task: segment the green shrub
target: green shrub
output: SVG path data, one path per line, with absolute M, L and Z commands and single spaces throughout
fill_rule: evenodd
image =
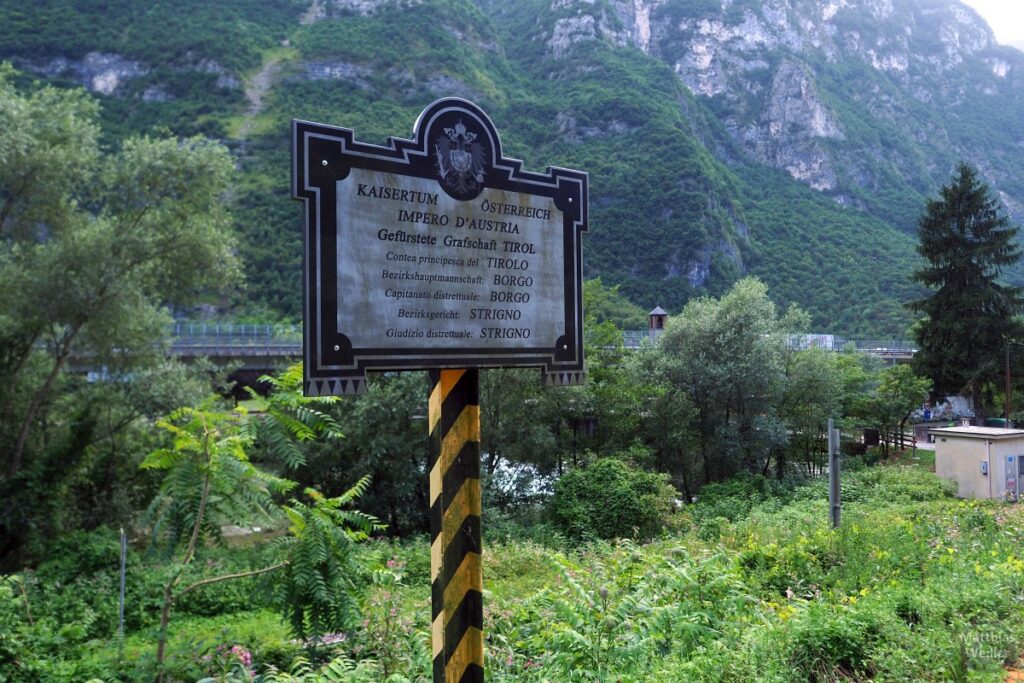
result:
M 900 502 L 921 502 L 938 500 L 955 497 L 956 486 L 930 472 L 911 467 L 870 467 L 852 476 L 844 479 L 842 495 L 845 502 L 859 500 L 889 503 Z
M 573 470 L 561 478 L 555 486 L 553 513 L 557 524 L 571 538 L 577 540 L 606 539 L 626 537 L 642 539 L 649 539 L 659 534 L 668 522 L 678 493 L 669 483 L 666 475 L 642 471 L 614 458 L 603 458 L 588 466 Z
M 37 622 L 51 622 L 55 624 L 74 624 L 83 629 L 81 640 L 110 637 L 117 630 L 120 574 L 120 545 L 117 531 L 105 527 L 89 532 L 75 532 L 54 541 L 53 559 L 41 564 L 34 572 L 25 572 L 22 577 Z M 125 616 L 126 629 L 132 630 L 152 623 L 159 610 L 159 581 L 166 572 L 160 564 L 147 565 L 133 548 L 128 547 Z
M 25 654 L 25 645 L 24 622 L 26 613 L 21 592 L 21 576 L 0 576 L 0 680 L 7 680 L 9 674 L 13 680 L 13 673 L 23 673 Z
M 165 669 L 171 681 L 197 681 L 211 676 L 218 681 L 252 681 L 250 673 L 270 666 L 285 667 L 303 652 L 301 642 L 292 639 L 285 621 L 271 609 L 212 617 L 185 616 L 172 624 Z M 75 661 L 64 662 L 63 670 L 52 669 L 41 679 L 51 683 L 76 683 L 92 679 L 108 681 L 153 681 L 156 669 L 151 630 L 142 630 L 135 633 L 128 632 L 122 648 L 116 638 L 89 643 L 77 650 Z M 248 653 L 249 666 L 242 668 L 240 656 Z M 0 667 L 0 681 L 4 671 Z
M 853 472 L 862 470 L 869 466 L 863 456 L 853 455 L 846 455 L 844 454 L 841 460 L 841 472 Z
M 485 547 L 495 543 L 528 542 L 551 548 L 563 548 L 566 544 L 566 537 L 551 521 L 547 508 L 507 511 L 496 508 L 487 508 L 485 503 L 484 515 L 486 520 L 482 531 Z
M 833 680 L 862 679 L 868 671 L 869 655 L 874 648 L 883 641 L 892 621 L 891 613 L 873 607 L 855 608 L 843 606 L 812 604 L 793 623 L 788 646 L 790 662 L 804 680 Z
M 746 518 L 754 507 L 773 500 L 777 504 L 783 504 L 792 499 L 797 481 L 770 479 L 758 474 L 743 473 L 726 481 L 707 484 L 701 490 L 694 511 L 695 519 L 701 524 L 720 518 L 735 521 Z
M 117 572 L 120 564 L 120 544 L 118 531 L 107 527 L 101 527 L 92 531 L 76 531 L 53 540 L 50 550 L 47 555 L 49 559 L 38 567 L 37 573 L 51 581 L 67 583 L 82 575 L 103 572 Z
M 885 455 L 883 449 L 879 446 L 866 449 L 863 455 L 864 463 L 869 466 L 873 465 L 883 460 Z
M 403 566 L 403 585 L 429 587 L 431 583 L 430 574 L 430 539 L 426 536 L 412 536 L 405 539 L 379 538 L 368 541 L 361 554 L 367 567 L 382 566 L 393 560 L 401 562 Z
M 274 600 L 270 576 L 257 576 L 213 583 L 183 596 L 176 604 L 176 609 L 179 613 L 200 616 L 213 616 L 250 611 L 272 605 Z M 272 553 L 247 551 L 237 549 L 238 557 L 233 557 L 226 551 L 207 558 L 202 566 L 185 574 L 190 581 L 209 577 L 251 571 L 271 564 Z M 260 558 L 265 560 L 261 565 Z

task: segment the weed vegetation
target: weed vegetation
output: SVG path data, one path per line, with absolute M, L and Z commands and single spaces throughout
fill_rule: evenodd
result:
M 1024 650 L 1024 561 L 1018 554 L 1024 535 L 1024 516 L 1015 504 L 956 500 L 949 485 L 921 468 L 880 465 L 844 473 L 842 527 L 829 529 L 826 484 L 819 480 L 786 484 L 749 476 L 705 487 L 697 503 L 668 513 L 672 531 L 646 543 L 626 539 L 577 543 L 546 522 L 524 529 L 507 520 L 484 529 L 486 672 L 491 681 L 830 681 L 849 680 L 998 681 Z M 430 680 L 428 541 L 374 541 L 359 550 L 372 575 L 363 594 L 361 622 L 351 630 L 304 643 L 292 639 L 285 624 L 269 608 L 272 598 L 261 579 L 212 585 L 183 601 L 170 636 L 169 675 L 172 680 L 351 681 L 425 682 Z M 130 556 L 125 640 L 117 639 L 117 544 L 113 532 L 105 530 L 69 539 L 54 560 L 29 573 L 7 576 L 0 586 L 0 679 L 25 681 L 142 680 L 150 674 L 152 633 L 158 617 L 159 562 L 133 552 Z M 191 570 L 199 576 L 259 565 L 266 546 L 258 542 L 249 547 L 225 549 Z

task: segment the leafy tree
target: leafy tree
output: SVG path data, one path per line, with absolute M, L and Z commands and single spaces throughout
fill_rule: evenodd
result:
M 259 381 L 271 390 L 266 397 L 247 386 L 250 397 L 255 403 L 253 419 L 248 420 L 244 425 L 255 444 L 262 447 L 288 469 L 294 470 L 308 463 L 302 445 L 339 439 L 344 435 L 336 419 L 327 411 L 340 400 L 335 396 L 307 397 L 303 395 L 303 363 L 299 362 L 293 364 L 276 376 L 262 376 Z
M 586 385 L 562 388 L 543 388 L 535 370 L 507 370 L 485 371 L 481 376 L 482 453 L 489 501 L 505 508 L 526 500 L 519 494 L 535 488 L 534 475 L 563 474 L 567 465 L 577 466 L 587 451 L 608 455 L 628 448 L 638 437 L 639 415 L 635 409 L 638 387 L 624 364 L 626 356 L 620 323 L 638 326 L 644 319 L 642 310 L 626 301 L 615 287 L 605 286 L 599 278 L 584 282 Z
M 294 500 L 281 508 L 290 521 L 289 536 L 282 541 L 287 559 L 283 562 L 280 589 L 281 604 L 293 632 L 300 638 L 348 629 L 355 626 L 359 612 L 357 594 L 360 579 L 365 569 L 354 554 L 354 545 L 368 538 L 372 531 L 385 529 L 372 515 L 346 508 L 366 492 L 370 479 L 366 476 L 338 497 L 326 497 L 313 489 L 304 490 L 311 504 Z
M 657 471 L 671 474 L 674 484 L 683 494 L 688 502 L 692 501 L 700 484 L 701 469 L 696 428 L 696 415 L 688 393 L 682 388 L 671 383 L 658 366 L 663 357 L 655 346 L 644 346 L 626 359 L 625 366 L 629 381 L 635 393 L 636 401 L 630 412 L 636 415 L 639 421 L 637 433 L 643 435 L 643 442 L 653 454 L 653 466 Z
M 739 281 L 722 299 L 707 298 L 691 301 L 679 315 L 670 319 L 655 351 L 654 370 L 664 382 L 686 397 L 692 408 L 692 430 L 704 481 L 722 479 L 741 469 L 754 471 L 766 469 L 770 455 L 786 442 L 786 433 L 778 412 L 785 385 L 786 332 L 806 326 L 806 317 L 796 309 L 781 318 L 768 297 L 765 285 L 752 277 Z
M 648 323 L 646 311 L 626 298 L 619 290 L 619 286 L 610 286 L 603 283 L 602 279 L 599 277 L 583 282 L 584 308 L 588 323 L 598 324 L 609 323 L 618 328 L 627 329 L 639 329 L 646 328 Z M 588 330 L 588 334 L 593 330 Z
M 874 395 L 866 404 L 866 416 L 872 425 L 879 430 L 884 455 L 888 458 L 890 445 L 901 443 L 903 430 L 910 413 L 922 403 L 931 388 L 930 380 L 915 375 L 911 367 L 907 365 L 889 366 L 881 371 L 879 384 Z
M 142 464 L 143 468 L 163 470 L 166 474 L 160 493 L 151 506 L 155 533 L 169 554 L 183 545 L 182 553 L 174 560 L 175 570 L 164 587 L 156 659 L 158 672 L 163 663 L 168 625 L 174 601 L 182 595 L 212 581 L 207 580 L 175 592 L 177 585 L 205 539 L 220 537 L 220 525 L 227 521 L 244 522 L 257 512 L 269 516 L 273 509 L 272 490 L 286 491 L 292 484 L 262 472 L 249 461 L 246 449 L 252 442 L 238 427 L 238 416 L 213 409 L 209 403 L 202 408 L 182 408 L 156 424 L 172 436 L 171 446 L 153 451 Z M 281 568 L 277 564 L 263 571 Z
M 789 449 L 779 448 L 776 452 L 776 473 L 780 479 L 787 474 L 787 449 L 792 458 L 802 463 L 811 475 L 822 469 L 827 459 L 827 424 L 829 418 L 839 418 L 841 414 L 843 394 L 842 381 L 836 354 L 817 348 L 788 352 L 784 363 L 785 373 L 785 386 L 779 412 L 786 425 L 790 436 Z
M 247 451 L 252 445 L 253 431 L 242 427 L 247 416 L 243 409 L 230 413 L 217 409 L 212 398 L 198 408 L 181 408 L 156 424 L 170 435 L 170 445 L 151 452 L 141 467 L 165 472 L 163 484 L 150 509 L 155 544 L 161 546 L 174 567 L 163 592 L 156 656 L 157 680 L 162 680 L 168 626 L 174 602 L 190 592 L 219 582 L 277 572 L 281 607 L 298 637 L 354 626 L 357 611 L 355 591 L 361 568 L 351 551 L 354 543 L 366 539 L 371 531 L 382 528 L 372 516 L 345 508 L 367 489 L 366 477 L 339 497 L 329 498 L 310 488 L 305 491 L 312 505 L 295 500 L 279 507 L 272 495 L 289 491 L 295 483 L 264 472 L 249 460 Z M 282 514 L 290 521 L 289 537 L 282 540 L 280 560 L 260 568 L 203 579 L 179 588 L 179 583 L 207 540 L 219 540 L 222 523 L 246 524 L 259 515 L 272 519 Z
M 90 364 L 121 376 L 159 360 L 166 303 L 188 305 L 206 290 L 233 282 L 238 272 L 229 220 L 223 198 L 234 165 L 224 146 L 196 138 L 187 140 L 140 138 L 126 139 L 117 151 L 106 153 L 98 145 L 97 106 L 82 92 L 42 88 L 26 96 L 12 86 L 10 67 L 0 68 L 0 411 L 6 476 L 13 479 L 22 468 L 26 455 L 38 454 L 44 444 L 30 438 L 49 417 L 49 407 L 71 358 L 87 358 Z
M 547 475 L 555 471 L 562 455 L 558 435 L 561 430 L 562 417 L 555 402 L 569 392 L 543 387 L 536 369 L 486 370 L 480 374 L 481 442 L 482 465 L 487 502 L 504 509 L 525 501 L 523 492 L 532 489 L 536 474 Z
M 845 418 L 863 419 L 868 413 L 870 400 L 877 386 L 879 374 L 885 365 L 880 357 L 870 354 L 857 352 L 854 344 L 850 344 L 835 358 L 836 366 L 840 379 L 841 407 L 838 413 Z
M 33 454 L 15 478 L 5 481 L 0 473 L 0 567 L 21 568 L 52 556 L 53 539 L 74 530 L 90 530 L 105 525 L 130 527 L 155 494 L 160 480 L 138 466 L 145 455 L 158 445 L 152 423 L 182 405 L 196 405 L 211 391 L 206 362 L 186 364 L 173 359 L 164 359 L 134 370 L 130 376 L 111 375 L 104 381 L 91 382 L 82 373 L 65 372 L 47 405 L 46 429 L 39 432 Z
M 585 327 L 586 331 L 585 348 L 587 384 L 575 392 L 584 394 L 583 400 L 577 399 L 574 419 L 580 417 L 580 407 L 585 411 L 582 415 L 595 419 L 595 434 L 587 446 L 601 454 L 613 454 L 630 448 L 638 438 L 640 416 L 635 409 L 641 399 L 640 388 L 629 368 L 623 334 L 623 327 L 647 327 L 646 315 L 636 306 L 630 307 L 620 303 L 624 300 L 616 287 L 606 287 L 599 278 L 585 283 L 584 292 Z
M 935 291 L 929 297 L 912 303 L 911 308 L 927 315 L 915 331 L 919 348 L 914 360 L 916 372 L 930 378 L 939 395 L 970 392 L 978 410 L 979 389 L 986 383 L 998 380 L 1001 353 L 1007 338 L 1017 335 L 1021 328 L 1014 318 L 1024 303 L 1021 289 L 999 282 L 1000 274 L 1020 260 L 1021 252 L 1016 240 L 1018 229 L 1009 226 L 1008 218 L 999 214 L 997 202 L 971 166 L 960 163 L 949 185 L 940 188 L 940 198 L 928 202 L 925 214 L 919 221 L 919 252 L 928 263 L 914 274 L 914 279 Z
M 340 495 L 366 475 L 372 480 L 360 500 L 361 508 L 386 522 L 390 533 L 398 534 L 427 530 L 429 526 L 426 469 L 428 451 L 427 410 L 428 387 L 423 373 L 401 373 L 375 373 L 371 375 L 369 390 L 363 395 L 339 400 L 324 411 L 345 435 L 344 439 L 325 440 L 320 438 L 306 449 L 307 464 L 292 474 L 301 485 L 315 488 L 327 495 Z

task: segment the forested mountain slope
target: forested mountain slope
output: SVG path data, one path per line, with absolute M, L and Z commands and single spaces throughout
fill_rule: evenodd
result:
M 773 299 L 807 308 L 817 330 L 851 334 L 902 334 L 911 318 L 900 302 L 915 295 L 906 277 L 914 265 L 914 219 L 960 157 L 976 165 L 1018 216 L 1024 204 L 1022 53 L 995 45 L 991 33 L 972 11 L 954 0 L 582 0 L 249 0 L 152 2 L 44 0 L 28 5 L 0 7 L 0 56 L 21 68 L 26 88 L 36 79 L 87 88 L 103 101 L 109 140 L 131 131 L 201 132 L 225 141 L 236 153 L 241 171 L 233 201 L 249 276 L 249 291 L 239 294 L 236 311 L 294 318 L 300 315 L 301 210 L 289 197 L 289 121 L 293 117 L 352 127 L 365 142 L 408 135 L 417 114 L 434 99 L 452 94 L 474 100 L 488 112 L 502 134 L 506 153 L 523 158 L 531 169 L 557 163 L 591 173 L 591 232 L 584 243 L 587 272 L 617 284 L 638 304 L 675 309 L 694 294 L 720 293 L 740 275 L 753 272 L 768 283 Z

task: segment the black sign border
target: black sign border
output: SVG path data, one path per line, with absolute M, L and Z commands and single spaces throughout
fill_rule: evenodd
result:
M 477 105 L 459 98 L 444 98 L 429 105 L 416 120 L 412 139 L 389 138 L 386 147 L 358 142 L 352 129 L 293 119 L 292 124 L 292 197 L 304 201 L 304 391 L 307 396 L 359 394 L 366 390 L 366 372 L 455 368 L 540 367 L 546 385 L 574 385 L 583 383 L 582 234 L 588 231 L 588 173 L 552 166 L 543 173 L 524 171 L 522 161 L 503 156 L 499 134 L 488 116 Z M 353 348 L 348 338 L 337 331 L 337 241 L 336 181 L 344 178 L 353 167 L 434 180 L 440 179 L 429 143 L 446 123 L 459 118 L 476 122 L 487 138 L 483 145 L 489 157 L 483 187 L 550 197 L 563 215 L 566 333 L 551 346 L 513 349 L 490 347 L 454 350 L 429 345 L 421 348 Z

